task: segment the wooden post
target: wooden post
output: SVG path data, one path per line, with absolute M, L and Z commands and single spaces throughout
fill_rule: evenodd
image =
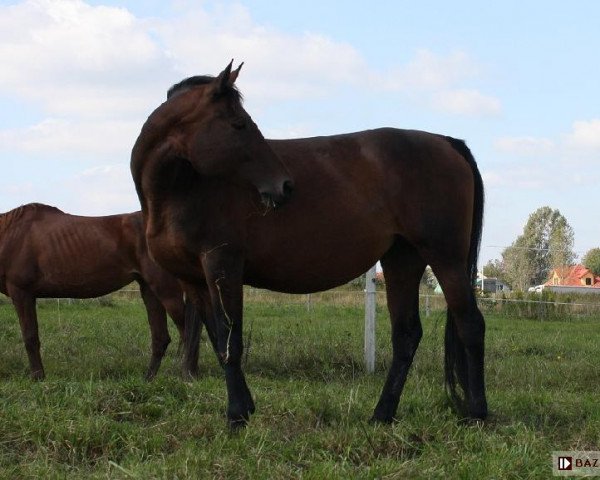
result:
M 376 289 L 375 280 L 376 268 L 374 266 L 366 272 L 365 299 L 365 320 L 364 343 L 365 369 L 369 373 L 373 373 L 375 369 L 375 327 L 376 305 Z

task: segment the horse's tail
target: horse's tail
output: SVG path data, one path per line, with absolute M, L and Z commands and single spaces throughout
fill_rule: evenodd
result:
M 448 310 L 445 334 L 445 377 L 447 390 L 454 405 L 460 412 L 466 412 L 466 399 L 457 392 L 457 379 L 466 397 L 468 390 L 468 374 L 465 348 L 457 333 L 455 323 L 450 310 Z M 471 283 L 474 287 L 477 274 L 477 267 L 483 224 L 484 198 L 483 181 L 475 160 L 470 150 L 464 141 L 450 137 L 446 137 L 454 149 L 467 161 L 471 168 L 474 182 L 474 195 L 472 221 L 469 252 L 467 266 L 467 273 Z
M 199 348 L 200 344 L 200 336 L 202 325 L 202 321 L 201 314 L 194 303 L 186 296 L 185 301 L 184 331 L 183 352 L 184 377 L 193 377 L 197 376 L 198 370 Z
M 184 347 L 184 368 L 188 368 L 189 372 L 197 372 L 200 342 L 200 337 L 203 323 L 206 327 L 206 331 L 215 354 L 221 366 L 223 366 L 223 360 L 217 349 L 217 343 L 216 328 L 212 312 L 212 308 L 209 300 L 205 297 L 204 302 L 200 307 L 187 299 L 185 301 L 185 324 Z

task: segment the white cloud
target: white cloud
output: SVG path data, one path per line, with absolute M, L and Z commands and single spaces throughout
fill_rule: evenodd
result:
M 32 183 L 28 182 L 26 183 L 18 184 L 0 185 L 0 213 L 6 212 L 19 206 L 30 202 L 37 199 L 35 193 L 35 187 Z
M 147 115 L 150 108 L 162 101 L 169 86 L 187 76 L 198 74 L 218 74 L 232 57 L 249 65 L 243 76 L 244 91 L 258 103 L 273 102 L 281 99 L 309 97 L 326 93 L 328 89 L 341 83 L 359 82 L 361 75 L 367 68 L 363 57 L 351 46 L 317 34 L 291 35 L 255 24 L 245 7 L 236 4 L 211 13 L 199 7 L 189 7 L 178 16 L 167 20 L 137 18 L 124 8 L 92 6 L 80 0 L 29 0 L 16 5 L 0 8 L 0 88 L 41 104 L 51 116 L 76 115 L 83 117 L 115 117 Z
M 586 178 L 597 177 L 596 170 L 587 174 L 582 173 L 591 167 L 595 168 L 600 160 L 600 119 L 574 121 L 569 132 L 559 135 L 554 139 L 530 136 L 502 137 L 494 140 L 494 148 L 501 153 L 524 157 L 544 159 L 545 163 L 550 165 L 559 164 L 578 168 L 577 181 L 582 181 Z
M 376 80 L 381 80 L 384 86 L 390 90 L 409 91 L 434 90 L 445 89 L 467 79 L 478 76 L 480 69 L 476 64 L 465 52 L 457 51 L 445 56 L 439 55 L 426 49 L 417 50 L 414 58 L 405 65 L 397 66 Z
M 577 149 L 596 150 L 600 154 L 600 119 L 593 119 L 591 120 L 574 122 L 572 126 L 572 131 L 566 135 L 565 143 L 569 147 Z
M 59 179 L 55 179 L 43 184 L 28 182 L 16 184 L 0 185 L 0 212 L 9 210 L 23 204 L 33 202 L 40 202 L 55 206 L 68 213 L 86 215 L 106 215 L 139 210 L 139 203 L 129 169 L 128 162 L 118 164 L 98 165 Z
M 494 148 L 500 152 L 513 154 L 530 156 L 545 155 L 551 153 L 556 147 L 555 142 L 549 139 L 529 136 L 523 136 L 519 137 L 504 137 L 497 139 L 494 143 Z
M 19 151 L 27 153 L 55 153 L 82 155 L 105 156 L 118 156 L 124 160 L 128 158 L 134 141 L 139 133 L 141 127 L 138 122 L 116 120 L 91 122 L 49 118 L 33 126 L 17 129 L 11 129 L 0 131 L 0 151 Z
M 88 5 L 81 0 L 29 0 L 16 5 L 0 7 L 0 88 L 41 104 L 49 116 L 75 115 L 86 118 L 143 118 L 163 99 L 168 86 L 186 76 L 206 73 L 217 74 L 232 57 L 247 64 L 240 81 L 247 96 L 258 104 L 330 94 L 343 85 L 364 86 L 374 90 L 390 90 L 408 93 L 446 90 L 479 75 L 479 66 L 462 51 L 440 56 L 426 49 L 417 51 L 414 58 L 406 64 L 393 66 L 384 72 L 371 69 L 362 55 L 351 45 L 311 32 L 295 35 L 257 24 L 243 5 L 235 4 L 209 11 L 195 4 L 183 8 L 177 16 L 166 19 L 139 19 L 124 8 Z M 495 109 L 497 100 L 473 93 L 463 94 L 462 106 L 452 108 L 459 113 Z
M 189 10 L 186 15 L 155 27 L 172 57 L 177 70 L 184 75 L 195 73 L 218 73 L 232 57 L 247 64 L 240 81 L 247 97 L 258 103 L 270 103 L 283 99 L 293 99 L 323 95 L 335 85 L 359 82 L 367 68 L 366 62 L 356 49 L 350 45 L 335 41 L 325 36 L 308 32 L 301 35 L 290 35 L 273 28 L 260 26 L 254 22 L 245 8 L 235 4 L 225 12 L 218 12 L 211 15 L 200 9 Z M 187 35 L 180 35 L 183 30 Z
M 164 70 L 166 56 L 152 37 L 147 25 L 122 8 L 91 6 L 79 0 L 30 0 L 16 5 L 0 7 L 0 87 L 25 99 L 39 103 L 51 115 L 75 114 L 81 117 L 123 115 L 138 112 L 151 85 Z
M 600 119 L 575 121 L 569 132 L 557 135 L 556 139 L 528 136 L 502 137 L 495 140 L 493 148 L 504 155 L 502 168 L 490 169 L 482 175 L 489 187 L 515 188 L 552 189 L 562 192 L 566 185 L 584 188 L 596 186 L 600 178 L 600 171 L 598 167 L 600 160 Z
M 500 170 L 486 170 L 482 172 L 482 177 L 486 188 L 519 189 L 539 189 L 544 188 L 547 184 L 548 178 L 543 170 L 540 169 L 538 165 L 532 165 L 518 166 L 510 165 Z
M 89 215 L 104 215 L 139 210 L 139 203 L 131 177 L 128 164 L 113 164 L 94 167 L 86 170 L 66 180 L 63 186 L 67 191 L 69 196 L 74 197 L 67 203 L 76 205 L 76 210 L 68 212 Z
M 407 94 L 433 109 L 456 115 L 483 116 L 491 116 L 498 115 L 501 111 L 501 103 L 499 99 L 482 93 L 476 89 L 456 88 L 481 76 L 481 68 L 465 52 L 456 51 L 444 56 L 436 54 L 428 50 L 420 49 L 409 63 L 397 66 L 384 74 L 371 73 L 371 84 L 393 91 L 402 92 Z
M 435 108 L 448 113 L 454 114 L 476 116 L 494 116 L 501 113 L 501 102 L 496 98 L 485 95 L 476 90 L 463 89 L 457 90 L 449 90 L 436 93 L 432 96 L 431 105 Z

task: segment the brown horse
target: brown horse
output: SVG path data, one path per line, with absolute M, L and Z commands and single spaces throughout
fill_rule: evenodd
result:
M 100 217 L 88 217 L 69 215 L 54 207 L 35 203 L 22 206 L 0 215 L 0 291 L 10 297 L 17 312 L 33 379 L 43 379 L 44 373 L 40 352 L 36 304 L 36 298 L 92 298 L 110 293 L 134 281 L 139 282 L 142 298 L 146 306 L 152 339 L 152 354 L 145 378 L 150 379 L 155 376 L 170 340 L 167 327 L 166 312 L 170 314 L 182 338 L 185 327 L 183 293 L 176 279 L 150 259 L 145 241 L 141 212 Z
M 266 141 L 243 108 L 234 83 L 240 70 L 231 71 L 231 64 L 217 77 L 192 77 L 170 88 L 168 99 L 149 116 L 133 149 L 131 166 L 144 217 L 149 248 L 158 262 L 185 282 L 184 287 L 205 319 L 222 361 L 228 393 L 228 418 L 232 426 L 244 425 L 255 407 L 242 371 L 242 284 L 294 293 L 316 292 L 346 283 L 380 260 L 385 274 L 392 329 L 393 360 L 372 421 L 392 422 L 413 356 L 423 334 L 418 309 L 419 282 L 427 264 L 431 266 L 443 288 L 448 305 L 445 345 L 446 382 L 452 399 L 465 415 L 480 420 L 488 415 L 484 383 L 484 320 L 476 304 L 473 288 L 483 216 L 483 184 L 473 157 L 463 141 L 430 133 L 387 128 L 342 135 L 290 140 Z M 458 394 L 457 382 L 465 394 Z

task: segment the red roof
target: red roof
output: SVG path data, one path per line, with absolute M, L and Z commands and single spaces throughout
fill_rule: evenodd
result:
M 572 286 L 594 288 L 600 288 L 600 277 L 592 275 L 593 281 L 592 285 L 588 285 L 582 284 L 582 278 L 591 273 L 590 270 L 583 265 L 579 264 L 578 265 L 561 267 L 551 271 L 550 278 L 544 285 L 549 286 L 556 285 L 553 279 L 556 274 L 559 278 L 559 282 L 558 285 L 563 286 Z

